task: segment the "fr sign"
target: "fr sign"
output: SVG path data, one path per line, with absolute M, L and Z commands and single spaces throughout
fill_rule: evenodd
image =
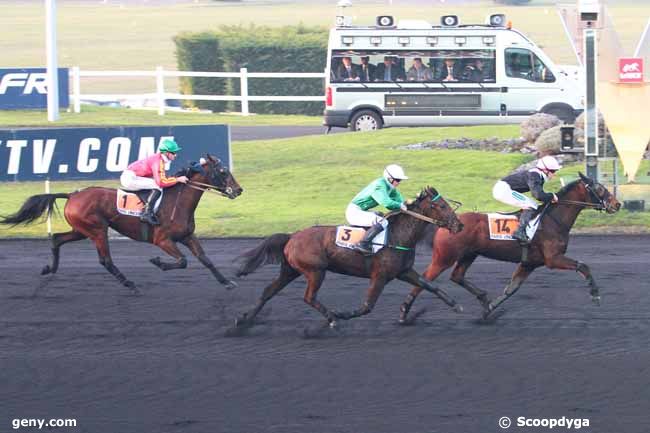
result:
M 619 82 L 624 83 L 642 83 L 644 74 L 643 71 L 643 58 L 619 58 Z

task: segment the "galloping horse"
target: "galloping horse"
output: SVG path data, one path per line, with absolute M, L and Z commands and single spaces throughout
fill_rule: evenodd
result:
M 166 189 L 158 213 L 161 224 L 157 226 L 151 226 L 140 222 L 138 217 L 117 213 L 117 190 L 112 188 L 92 187 L 71 193 L 43 194 L 30 197 L 15 214 L 4 217 L 0 223 L 13 225 L 32 223 L 47 211 L 51 215 L 57 198 L 68 198 L 64 210 L 64 217 L 73 230 L 52 235 L 52 263 L 43 267 L 42 274 L 56 273 L 59 265 L 59 249 L 63 244 L 88 238 L 93 241 L 97 249 L 100 263 L 125 286 L 135 290 L 135 284 L 126 278 L 113 263 L 110 253 L 107 233 L 109 227 L 134 240 L 152 243 L 176 259 L 173 263 L 165 263 L 158 257 L 149 260 L 162 270 L 179 269 L 187 267 L 187 260 L 175 243 L 180 242 L 189 248 L 202 264 L 208 268 L 220 283 L 231 289 L 237 286 L 221 274 L 206 255 L 194 233 L 195 227 L 194 212 L 204 191 L 213 190 L 231 199 L 236 198 L 243 191 L 226 166 L 220 160 L 208 155 L 199 163 L 194 163 L 183 172 L 189 179 L 188 185 L 178 184 Z
M 487 318 L 501 304 L 515 293 L 530 274 L 537 268 L 543 266 L 553 269 L 575 270 L 583 276 L 588 282 L 592 299 L 598 305 L 600 301 L 599 290 L 588 266 L 564 255 L 567 249 L 570 231 L 580 212 L 587 207 L 605 211 L 611 214 L 617 212 L 621 205 L 613 195 L 602 185 L 580 174 L 580 178 L 561 189 L 557 194 L 559 202 L 543 209 L 539 229 L 528 248 L 528 256 L 526 261 L 522 262 L 522 248 L 518 242 L 513 240 L 490 240 L 487 214 L 477 213 L 463 213 L 459 218 L 465 228 L 461 233 L 455 234 L 441 229 L 434 235 L 432 261 L 422 275 L 432 282 L 445 270 L 456 264 L 450 279 L 460 285 L 477 297 L 484 310 L 483 317 Z M 492 303 L 485 292 L 466 279 L 465 275 L 470 266 L 479 255 L 498 260 L 519 263 L 503 294 Z M 422 289 L 416 286 L 412 290 L 401 307 L 400 322 L 405 322 L 414 301 Z
M 373 257 L 365 256 L 359 252 L 337 246 L 335 242 L 337 226 L 315 226 L 290 234 L 274 234 L 257 247 L 240 256 L 244 259 L 237 276 L 247 275 L 266 263 L 281 263 L 280 275 L 265 288 L 255 307 L 237 319 L 236 326 L 251 325 L 255 316 L 270 299 L 301 274 L 305 276 L 307 283 L 304 301 L 323 315 L 332 327 L 336 325 L 336 319 L 346 320 L 368 314 L 373 308 L 385 285 L 394 278 L 409 282 L 434 293 L 459 312 L 463 309 L 444 292 L 430 285 L 412 268 L 415 256 L 414 248 L 418 240 L 424 236 L 426 227 L 430 222 L 458 233 L 463 228 L 454 211 L 435 189 L 427 187 L 408 208 L 407 212 L 397 211 L 386 216 L 389 222 L 390 244 L 380 250 Z M 342 274 L 370 278 L 370 283 L 366 301 L 360 308 L 350 312 L 334 312 L 317 300 L 317 293 L 324 279 L 327 270 Z

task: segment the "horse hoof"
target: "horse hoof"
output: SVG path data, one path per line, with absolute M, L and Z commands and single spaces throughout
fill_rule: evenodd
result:
M 244 315 L 240 317 L 235 319 L 235 327 L 237 328 L 241 328 L 250 327 L 252 323 L 250 319 L 248 318 L 246 314 L 244 314 Z
M 331 320 L 330 319 L 329 324 L 330 329 L 334 329 L 336 328 L 338 324 L 336 320 Z
M 160 267 L 161 263 L 160 257 L 157 257 L 149 259 L 150 263 L 158 267 Z
M 596 306 L 600 306 L 601 304 L 601 299 L 600 295 L 596 295 L 598 296 L 592 296 L 592 301 Z
M 464 309 L 461 304 L 456 304 L 453 306 L 453 310 L 454 312 L 459 314 L 463 312 L 464 310 Z
M 234 281 L 230 281 L 230 280 L 223 283 L 226 290 L 232 290 L 237 288 L 238 286 Z
M 135 291 L 136 287 L 135 283 L 129 280 L 125 280 L 123 283 L 124 286 Z
M 44 266 L 41 272 L 41 275 L 45 275 L 50 273 L 52 272 L 50 267 L 51 266 L 47 265 L 45 266 Z

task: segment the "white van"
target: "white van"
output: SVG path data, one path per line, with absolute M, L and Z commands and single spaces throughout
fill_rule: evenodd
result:
M 540 112 L 554 114 L 566 122 L 572 122 L 583 109 L 582 86 L 578 81 L 577 67 L 559 67 L 538 47 L 524 35 L 505 24 L 505 15 L 490 15 L 486 25 L 461 25 L 456 15 L 442 16 L 440 25 L 432 25 L 424 21 L 402 21 L 395 26 L 391 16 L 378 17 L 376 26 L 359 27 L 350 25 L 349 17 L 337 17 L 337 26 L 330 31 L 328 49 L 326 97 L 324 125 L 328 127 L 349 127 L 353 130 L 371 130 L 391 126 L 465 125 L 519 123 L 527 116 Z

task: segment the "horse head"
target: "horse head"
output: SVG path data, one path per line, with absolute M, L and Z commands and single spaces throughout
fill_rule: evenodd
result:
M 199 163 L 195 163 L 190 166 L 188 177 L 192 177 L 193 174 L 201 175 L 207 183 L 215 187 L 215 189 L 225 194 L 228 198 L 233 199 L 241 194 L 243 190 L 234 177 L 226 165 L 223 164 L 221 160 L 207 153 L 206 157 L 201 159 Z
M 595 209 L 604 210 L 610 214 L 615 213 L 621 209 L 621 204 L 614 195 L 609 192 L 606 187 L 590 178 L 585 176 L 579 171 L 579 183 L 582 187 L 581 192 L 583 196 L 582 201 L 595 205 Z
M 453 202 L 455 206 L 452 207 L 434 188 L 427 186 L 419 195 L 415 201 L 408 205 L 409 209 L 416 211 L 436 221 L 440 227 L 447 228 L 453 233 L 458 233 L 463 229 L 463 225 L 458 218 L 455 211 L 461 204 L 457 202 Z

